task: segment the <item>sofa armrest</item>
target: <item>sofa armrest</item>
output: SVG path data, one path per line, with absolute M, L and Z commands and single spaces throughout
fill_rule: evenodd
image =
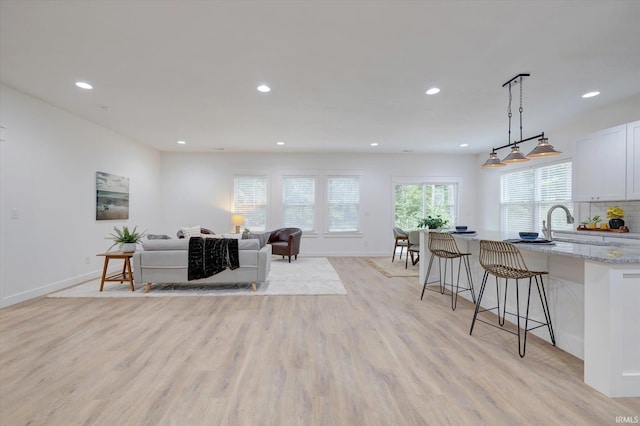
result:
M 272 246 L 269 244 L 267 244 L 259 250 L 258 255 L 258 282 L 262 282 L 266 281 L 269 274 L 270 270 L 272 255 Z

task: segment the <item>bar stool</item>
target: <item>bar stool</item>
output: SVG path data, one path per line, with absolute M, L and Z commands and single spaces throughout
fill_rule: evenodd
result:
M 431 256 L 424 283 L 421 298 L 422 301 L 428 284 L 428 280 L 432 267 L 434 258 L 438 257 L 439 275 L 440 293 L 444 294 L 446 285 L 447 267 L 447 262 L 450 261 L 451 279 L 450 285 L 451 291 L 451 304 L 452 310 L 455 310 L 457 305 L 457 296 L 459 292 L 467 291 L 471 292 L 473 302 L 476 303 L 476 299 L 468 257 L 472 253 L 464 253 L 460 252 L 454 239 L 449 233 L 437 232 L 429 231 L 429 239 L 428 248 L 431 253 Z M 460 288 L 460 279 L 461 267 L 464 262 L 469 287 L 464 287 Z M 454 259 L 459 259 L 458 274 L 455 289 L 453 287 Z M 444 268 L 442 268 L 442 259 L 444 259 Z
M 532 330 L 547 326 L 553 346 L 555 346 L 555 336 L 553 331 L 547 299 L 542 276 L 549 273 L 545 271 L 533 271 L 528 269 L 518 248 L 513 244 L 509 242 L 480 240 L 480 264 L 485 269 L 470 330 L 471 336 L 476 320 L 480 321 L 518 336 L 518 352 L 521 357 L 525 357 L 527 333 Z M 497 306 L 489 309 L 481 308 L 481 301 L 485 290 L 489 275 L 494 275 L 496 280 Z M 534 278 L 545 318 L 545 322 L 540 321 L 529 318 L 529 313 L 532 282 Z M 509 285 L 509 279 L 516 279 L 516 314 L 506 310 L 507 292 Z M 526 311 L 524 317 L 520 313 L 519 286 L 518 280 L 529 278 Z M 478 313 L 497 309 L 499 327 L 494 324 L 478 318 Z M 506 314 L 516 316 L 518 329 L 517 333 L 503 328 Z M 498 278 L 505 278 L 504 297 L 502 312 L 500 306 L 500 287 L 498 283 Z M 521 338 L 521 318 L 524 318 L 524 336 Z M 529 322 L 537 323 L 534 327 L 529 328 Z

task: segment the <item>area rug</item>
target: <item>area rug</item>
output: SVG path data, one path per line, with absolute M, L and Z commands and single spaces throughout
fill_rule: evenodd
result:
M 129 285 L 110 282 L 105 283 L 104 290 L 99 293 L 100 279 L 93 280 L 62 291 L 50 294 L 46 297 L 59 298 L 63 297 L 94 298 L 133 297 L 197 296 L 254 296 L 277 295 L 343 295 L 347 292 L 340 278 L 327 258 L 309 258 L 299 257 L 290 263 L 286 260 L 277 259 L 274 257 L 271 263 L 271 269 L 267 281 L 259 284 L 256 292 L 252 291 L 251 286 L 247 284 L 214 285 L 198 284 L 176 284 L 170 283 L 154 284 L 148 293 L 144 293 L 145 283 L 136 285 L 135 292 L 130 291 Z
M 379 257 L 367 258 L 367 262 L 373 266 L 377 270 L 388 277 L 419 277 L 419 264 L 413 265 L 412 266 L 410 258 L 407 268 L 405 270 L 405 259 L 400 260 L 397 256 L 394 262 L 391 261 L 391 257 Z

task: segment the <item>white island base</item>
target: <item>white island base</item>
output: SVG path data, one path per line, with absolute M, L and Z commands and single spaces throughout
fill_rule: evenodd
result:
M 640 396 L 640 265 L 620 265 L 585 261 L 585 288 L 584 299 L 585 303 L 584 346 L 584 380 L 586 384 L 611 397 L 623 397 Z
M 640 247 L 611 247 L 559 242 L 553 245 L 518 244 L 529 269 L 549 271 L 545 283 L 556 340 L 556 346 L 584 360 L 584 383 L 610 397 L 640 397 Z M 460 250 L 472 253 L 470 260 L 476 295 L 479 290 L 483 272 L 478 260 L 480 239 L 505 240 L 499 233 L 480 233 L 476 235 L 454 235 Z M 428 249 L 428 231 L 420 233 L 420 285 L 423 285 L 430 256 Z M 495 291 L 487 291 L 483 300 L 483 307 L 495 306 Z M 535 335 L 549 342 L 550 340 L 545 328 L 532 331 Z M 530 316 L 535 319 L 543 319 L 541 310 L 534 309 L 535 302 Z M 515 301 L 510 299 L 507 303 L 508 309 L 513 310 Z M 463 292 L 460 296 L 470 299 L 469 292 Z M 437 268 L 430 277 L 431 282 L 437 275 Z

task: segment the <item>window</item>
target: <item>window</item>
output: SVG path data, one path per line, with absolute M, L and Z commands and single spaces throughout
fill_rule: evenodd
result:
M 449 226 L 454 226 L 456 222 L 456 214 L 457 208 L 456 204 L 457 196 L 456 197 L 457 184 L 447 183 L 440 183 L 436 184 L 428 183 L 413 183 L 409 184 L 395 183 L 395 225 L 404 230 L 416 229 L 420 220 L 430 215 L 435 216 L 439 215 L 446 220 Z
M 244 226 L 251 231 L 265 231 L 267 222 L 267 176 L 236 176 L 234 179 L 234 213 L 240 214 L 244 215 L 245 222 Z
M 284 227 L 296 227 L 300 228 L 304 231 L 315 231 L 315 197 L 316 179 L 312 176 L 284 176 L 283 181 L 282 195 L 283 201 L 283 223 Z
M 562 162 L 550 165 L 545 165 L 503 174 L 501 178 L 501 230 L 508 232 L 533 231 L 540 231 L 549 208 L 556 204 L 562 204 L 568 207 L 573 214 L 574 207 L 571 201 L 572 183 L 572 162 Z M 552 229 L 561 230 L 572 230 L 574 225 L 566 223 L 566 218 L 564 214 L 554 214 L 552 218 Z
M 328 227 L 328 232 L 359 232 L 359 198 L 360 192 L 359 177 L 351 176 L 353 177 L 330 177 L 327 179 Z

